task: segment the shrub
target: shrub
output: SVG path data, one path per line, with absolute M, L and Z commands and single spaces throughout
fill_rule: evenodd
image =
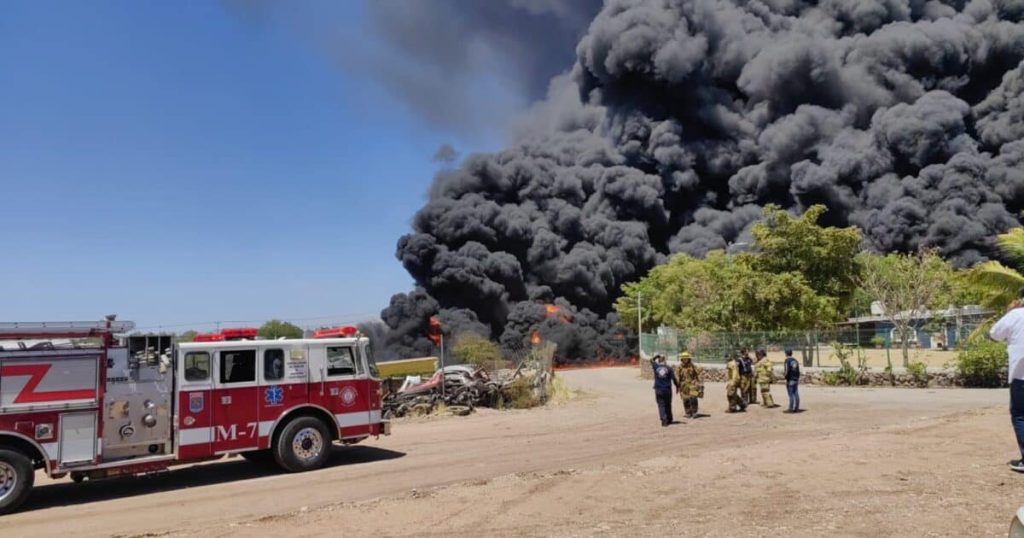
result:
M 872 345 L 876 348 L 880 349 L 885 346 L 886 340 L 883 336 L 879 335 L 875 335 L 877 336 L 872 337 L 870 341 Z
M 551 380 L 549 388 L 549 403 L 561 404 L 569 401 L 577 396 L 577 391 L 572 390 L 560 376 L 554 375 Z
M 481 367 L 492 367 L 499 362 L 503 362 L 503 358 L 497 344 L 482 336 L 471 332 L 458 335 L 452 348 L 452 354 L 463 363 Z
M 832 386 L 845 385 L 853 386 L 861 383 L 862 375 L 860 370 L 853 368 L 848 362 L 835 371 L 822 373 L 822 383 Z
M 954 366 L 958 375 L 965 386 L 978 387 L 999 387 L 1005 383 L 1008 360 L 1006 345 L 1001 343 L 992 341 L 980 335 L 971 337 L 959 347 L 957 356 Z
M 920 361 L 914 361 L 908 364 L 907 371 L 913 381 L 917 385 L 923 387 L 928 385 L 928 377 L 926 364 Z
M 823 384 L 831 386 L 836 386 L 841 384 L 841 378 L 838 372 L 823 372 L 821 376 L 821 380 Z
M 838 385 L 843 384 L 852 386 L 861 384 L 867 371 L 866 358 L 862 356 L 858 356 L 858 367 L 854 368 L 851 363 L 850 358 L 853 354 L 853 349 L 846 345 L 839 342 L 834 342 L 830 344 L 833 349 L 833 356 L 839 360 L 841 367 L 835 372 L 827 372 L 822 374 L 822 380 L 825 384 L 832 385 Z
M 536 393 L 533 380 L 525 376 L 514 379 L 510 384 L 506 386 L 500 399 L 499 406 L 501 407 L 517 409 L 526 409 L 538 406 L 542 404 Z

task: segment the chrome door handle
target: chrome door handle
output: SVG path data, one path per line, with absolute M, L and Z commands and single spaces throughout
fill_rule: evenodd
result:
M 221 399 L 221 403 L 224 404 L 231 404 L 231 396 L 222 396 Z

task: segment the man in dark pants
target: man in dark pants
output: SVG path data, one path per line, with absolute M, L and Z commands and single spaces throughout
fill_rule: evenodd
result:
M 1009 465 L 1012 470 L 1019 472 L 1024 472 L 1024 361 L 1020 360 L 1024 357 L 1024 308 L 1021 308 L 1021 298 L 1024 298 L 1024 286 L 1018 292 L 1019 298 L 1011 303 L 1006 314 L 995 323 L 988 333 L 991 338 L 1009 344 L 1007 349 L 1009 358 L 1008 371 L 1008 378 L 1010 385 L 1010 414 L 1021 458 L 1010 461 Z
M 741 396 L 748 405 L 756 404 L 757 402 L 754 368 L 754 362 L 751 358 L 748 350 L 744 347 L 741 351 L 740 365 L 742 378 L 741 385 Z
M 798 387 L 800 375 L 800 369 L 799 362 L 794 358 L 792 349 L 786 348 L 785 353 L 786 357 L 784 363 L 784 374 L 789 402 L 788 408 L 784 413 L 794 413 L 799 412 L 800 401 L 798 391 Z
M 662 426 L 664 427 L 670 425 L 673 421 L 672 409 L 673 389 L 674 384 L 678 389 L 678 383 L 675 377 L 673 369 L 667 365 L 663 356 L 657 354 L 652 361 L 652 365 L 654 376 L 654 390 Z

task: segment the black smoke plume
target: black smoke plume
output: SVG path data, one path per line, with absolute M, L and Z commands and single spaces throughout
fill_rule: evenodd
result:
M 956 265 L 965 266 L 993 256 L 993 236 L 1015 225 L 1024 204 L 1024 64 L 1024 2 L 1007 0 L 609 0 L 576 46 L 576 60 L 569 72 L 552 80 L 547 95 L 518 128 L 519 138 L 502 152 L 467 157 L 457 168 L 437 174 L 427 204 L 414 217 L 413 232 L 399 239 L 397 255 L 421 289 L 395 297 L 383 314 L 396 344 L 411 349 L 423 342 L 425 312 L 458 311 L 503 341 L 526 341 L 537 329 L 568 334 L 566 356 L 601 354 L 601 338 L 616 321 L 608 314 L 622 284 L 636 279 L 673 252 L 699 255 L 747 240 L 749 228 L 765 204 L 778 204 L 798 214 L 814 203 L 827 204 L 826 224 L 861 227 L 869 248 L 886 253 L 935 246 Z M 543 304 L 556 304 L 572 313 L 568 321 L 545 315 Z

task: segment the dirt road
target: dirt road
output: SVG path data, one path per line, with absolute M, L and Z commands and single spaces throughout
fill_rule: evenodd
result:
M 284 536 L 358 535 L 363 536 L 662 536 L 1003 536 L 1014 511 L 1024 502 L 1024 476 L 1010 473 L 1004 464 L 1015 452 L 1003 390 L 912 390 L 803 387 L 802 396 L 807 412 L 795 415 L 757 408 L 742 414 L 725 415 L 723 386 L 710 385 L 701 409 L 710 416 L 661 429 L 648 382 L 640 381 L 634 368 L 571 371 L 560 375 L 587 394 L 567 404 L 538 410 L 506 412 L 485 411 L 468 417 L 422 419 L 398 423 L 392 437 L 335 451 L 329 469 L 298 475 L 275 474 L 236 459 L 179 469 L 158 477 L 75 484 L 38 477 L 37 489 L 21 513 L 0 518 L 0 536 Z M 783 387 L 775 386 L 775 398 L 785 400 Z

